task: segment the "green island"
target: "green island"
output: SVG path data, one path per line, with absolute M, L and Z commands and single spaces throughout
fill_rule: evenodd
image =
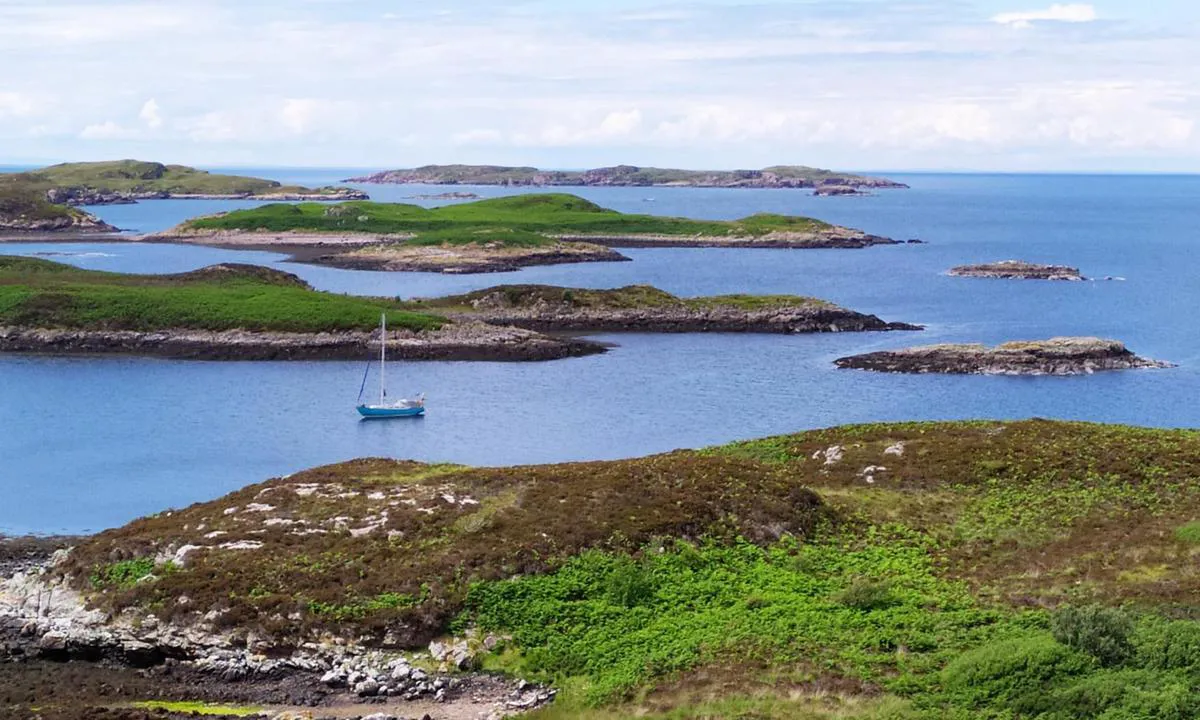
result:
M 417 168 L 385 171 L 347 180 L 360 183 L 517 186 L 608 186 L 754 188 L 804 188 L 827 187 L 852 188 L 905 188 L 904 184 L 882 178 L 845 173 L 804 166 L 774 166 L 758 170 L 743 170 L 721 171 L 669 169 L 623 165 L 580 171 L 549 171 L 536 168 L 486 165 L 429 165 Z
M 69 210 L 66 206 L 129 203 L 141 200 L 174 198 L 193 199 L 259 199 L 285 201 L 308 200 L 342 201 L 368 198 L 365 193 L 349 188 L 339 187 L 311 188 L 283 185 L 279 182 L 257 178 L 213 173 L 186 166 L 134 160 L 66 163 L 25 172 L 0 174 L 0 231 L 62 231 L 115 232 L 114 228 L 79 210 Z
M 903 323 L 892 323 L 815 299 L 787 296 L 730 296 L 682 299 L 647 286 L 595 291 L 545 286 L 498 286 L 460 297 L 413 301 L 349 296 L 316 291 L 295 275 L 266 267 L 226 264 L 175 275 L 136 275 L 85 270 L 39 258 L 0 256 L 0 351 L 64 353 L 132 353 L 184 358 L 260 360 L 366 358 L 370 345 L 378 346 L 377 328 L 382 314 L 388 318 L 390 351 L 396 359 L 545 360 L 605 352 L 605 345 L 578 338 L 543 334 L 562 331 L 727 332 L 792 333 L 920 329 Z
M 898 242 L 810 218 L 762 213 L 734 221 L 711 221 L 616 212 L 571 194 L 540 193 L 489 199 L 430 209 L 410 204 L 349 202 L 331 206 L 312 203 L 276 204 L 193 219 L 153 239 L 246 247 L 310 248 L 297 259 L 358 269 L 427 270 L 446 272 L 476 272 L 510 270 L 527 265 L 626 259 L 611 247 L 712 247 L 859 248 Z
M 1191 718 L 1200 713 L 1200 622 L 1194 601 L 1200 588 L 1200 432 L 1031 420 L 882 424 L 840 427 L 629 460 L 502 468 L 480 468 L 372 459 L 313 469 L 85 538 L 27 593 L 54 590 L 102 611 L 104 634 L 52 625 L 78 643 L 128 632 L 138 653 L 182 634 L 268 658 L 314 652 L 330 669 L 318 682 L 354 696 L 379 692 L 369 672 L 347 688 L 344 652 L 355 647 L 388 678 L 434 673 L 469 687 L 499 671 L 558 690 L 531 718 L 767 720 L 1102 719 Z M 62 686 L 42 700 L 103 706 L 113 698 L 75 696 Z M 342 637 L 341 655 L 320 651 Z

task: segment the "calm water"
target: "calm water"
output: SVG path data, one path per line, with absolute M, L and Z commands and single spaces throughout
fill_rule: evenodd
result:
M 465 277 L 344 271 L 286 263 L 283 255 L 161 245 L 93 244 L 0 246 L 3 253 L 61 252 L 55 258 L 92 268 L 136 272 L 176 272 L 230 260 L 278 265 L 323 289 L 364 295 L 431 296 L 507 282 L 538 282 L 597 287 L 647 282 L 683 295 L 728 292 L 782 292 L 815 295 L 890 319 L 927 324 L 924 334 L 603 336 L 620 346 L 607 355 L 548 363 L 405 363 L 395 367 L 396 390 L 424 390 L 432 409 L 423 421 L 360 423 L 352 407 L 362 369 L 359 363 L 186 363 L 127 358 L 81 359 L 0 357 L 0 532 L 76 532 L 116 525 L 143 514 L 211 498 L 259 479 L 367 454 L 490 465 L 622 457 L 843 423 L 879 420 L 1042 416 L 1169 426 L 1200 426 L 1200 338 L 1193 312 L 1200 304 L 1200 177 L 962 176 L 916 175 L 903 178 L 914 188 L 866 198 L 813 198 L 798 192 L 673 189 L 582 189 L 579 194 L 624 211 L 732 219 L 759 211 L 809 214 L 894 237 L 926 239 L 929 245 L 874 248 L 860 251 L 688 250 L 627 250 L 635 262 L 538 268 L 512 274 Z M 1001 341 L 1087 333 L 1121 339 L 1141 354 L 1181 363 L 1179 369 L 1064 378 L 917 377 L 835 371 L 830 360 L 845 354 L 932 341 Z M 1084 284 L 954 280 L 940 274 L 951 265 L 1008 258 L 1076 264 L 1091 276 L 1120 276 L 1127 280 Z M 195 214 L 241 204 L 164 201 L 95 209 L 107 221 L 142 232 L 162 229 Z M 354 171 L 273 171 L 284 182 L 327 184 Z M 399 200 L 438 188 L 367 187 L 378 200 Z M 479 188 L 481 196 L 501 194 L 500 188 Z

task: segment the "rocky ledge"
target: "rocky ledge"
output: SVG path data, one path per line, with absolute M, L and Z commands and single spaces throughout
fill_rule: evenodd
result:
M 1172 364 L 1138 357 L 1118 341 L 1084 337 L 1080 338 L 1055 338 L 1043 341 L 1009 342 L 992 348 L 979 344 L 947 344 L 877 352 L 837 359 L 835 363 L 839 368 L 869 370 L 883 372 L 923 374 L 928 373 L 1010 375 L 1072 375 L 1089 374 L 1100 371 L 1173 367 Z
M 378 347 L 377 334 L 359 331 L 314 333 L 178 330 L 152 332 L 0 327 L 0 352 L 83 355 L 96 354 L 127 354 L 198 360 L 301 360 L 358 359 L 367 357 L 372 346 Z M 585 340 L 567 337 L 552 337 L 521 328 L 496 326 L 480 322 L 452 323 L 438 330 L 422 332 L 389 331 L 388 354 L 395 359 L 420 360 L 505 361 L 544 361 L 606 352 L 605 346 Z
M 386 271 L 432 272 L 452 274 L 507 272 L 533 266 L 593 262 L 629 261 L 629 258 L 610 248 L 594 243 L 560 241 L 549 245 L 528 247 L 509 247 L 491 244 L 439 245 L 409 245 L 401 243 L 378 245 L 313 258 L 308 262 L 348 269 Z
M 871 193 L 849 185 L 823 185 L 818 187 L 812 192 L 813 196 L 823 197 L 840 196 L 855 196 L 870 195 Z
M 1001 262 L 959 266 L 947 271 L 948 275 L 958 277 L 1049 280 L 1072 281 L 1081 281 L 1086 280 L 1078 268 L 1068 266 L 1039 264 L 1015 260 L 999 261 Z
M 31 234 L 50 233 L 57 235 L 70 233 L 87 234 L 118 233 L 119 229 L 82 210 L 71 208 L 70 212 L 56 215 L 52 217 L 41 217 L 7 216 L 0 211 L 0 234 L 15 236 L 15 240 L 23 240 L 22 236 Z
M 761 307 L 739 305 L 735 299 L 705 298 L 688 301 L 650 287 L 635 287 L 612 291 L 588 291 L 536 286 L 508 286 L 477 292 L 460 298 L 470 310 L 436 311 L 458 321 L 478 321 L 545 332 L 645 332 L 664 333 L 721 332 L 799 334 L 804 333 L 876 331 L 920 331 L 922 326 L 896 322 L 887 322 L 874 315 L 864 314 L 822 301 L 766 303 Z M 644 306 L 588 306 L 573 302 L 570 298 L 579 293 L 600 294 L 634 292 L 655 302 Z
M 832 249 L 857 249 L 880 245 L 897 245 L 906 243 L 891 238 L 874 235 L 850 228 L 834 226 L 825 229 L 805 232 L 777 231 L 755 236 L 688 236 L 645 234 L 585 235 L 556 235 L 561 241 L 584 242 L 620 248 L 672 247 L 723 248 Z

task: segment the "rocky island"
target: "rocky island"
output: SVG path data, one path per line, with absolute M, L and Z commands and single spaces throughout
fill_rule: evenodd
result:
M 1069 281 L 1081 281 L 1086 280 L 1078 268 L 1060 265 L 1038 264 L 1015 260 L 1008 260 L 999 262 L 959 266 L 947 271 L 948 275 L 958 277 L 1013 279 L 1027 279 Z
M 946 344 L 876 352 L 838 359 L 834 362 L 839 368 L 871 370 L 880 372 L 1011 375 L 1072 375 L 1089 374 L 1100 371 L 1173 367 L 1168 363 L 1142 358 L 1129 351 L 1122 342 L 1094 338 L 1067 337 L 1041 341 L 1011 342 L 992 347 L 974 344 Z
M 118 232 L 116 228 L 100 220 L 90 213 L 67 205 L 50 202 L 43 191 L 16 180 L 12 175 L 0 174 L 0 235 L 9 235 L 19 238 L 30 234 L 55 233 L 101 234 Z
M 271 201 L 343 201 L 368 199 L 367 193 L 352 188 L 338 187 L 311 188 L 283 185 L 279 182 L 257 178 L 212 173 L 185 166 L 133 160 L 67 163 L 21 173 L 11 173 L 0 176 L 0 193 L 5 186 L 42 194 L 47 202 L 56 205 L 94 205 L 131 203 L 143 200 L 166 199 L 241 199 Z
M 876 245 L 897 245 L 898 241 L 804 217 L 758 214 L 735 221 L 709 221 L 616 212 L 573 195 L 538 193 L 489 199 L 431 209 L 409 204 L 350 202 L 331 206 L 314 204 L 273 205 L 193 219 L 167 232 L 143 238 L 154 241 L 198 243 L 231 247 L 287 249 L 300 261 L 359 269 L 452 272 L 508 271 L 531 265 L 628 260 L 611 247 L 863 248 Z
M 827 429 L 627 460 L 487 468 L 367 458 L 276 478 L 182 509 L 169 509 L 99 534 L 46 546 L 40 561 L 26 553 L 0 575 L 0 689 L 0 716 L 48 720 L 175 720 L 199 712 L 219 717 L 476 720 L 532 712 L 529 720 L 556 718 L 907 720 L 986 717 L 1024 717 L 1185 718 L 1199 703 L 1200 623 L 1187 611 L 1200 589 L 1194 557 L 1200 534 L 1200 433 L 1038 421 L 881 424 Z
M 873 315 L 866 315 L 818 299 L 793 296 L 726 295 L 695 298 L 681 298 L 651 286 L 632 286 L 609 290 L 570 288 L 541 285 L 508 285 L 490 288 L 462 295 L 410 303 L 413 308 L 435 312 L 451 319 L 475 321 L 547 332 L 710 332 L 795 333 L 920 330 L 920 326 L 883 320 Z
M 294 275 L 264 267 L 226 264 L 177 275 L 132 275 L 87 271 L 40 259 L 0 256 L 0 352 L 75 354 L 119 353 L 208 360 L 364 359 L 380 341 L 376 327 L 381 312 L 388 314 L 388 355 L 401 360 L 549 360 L 606 352 L 604 344 L 562 334 L 608 331 L 793 333 L 921 329 L 904 323 L 890 323 L 816 299 L 789 296 L 725 296 L 682 299 L 651 287 L 590 290 L 535 286 L 503 286 L 455 297 L 406 302 L 318 293 Z
M 860 188 L 907 188 L 905 184 L 882 178 L 843 173 L 803 166 L 774 166 L 759 170 L 707 171 L 653 168 L 623 165 L 580 171 L 549 171 L 536 168 L 483 165 L 431 165 L 412 169 L 391 170 L 345 180 L 357 183 L 406 184 L 557 187 L 616 186 L 660 187 L 747 188 L 819 188 L 823 187 Z

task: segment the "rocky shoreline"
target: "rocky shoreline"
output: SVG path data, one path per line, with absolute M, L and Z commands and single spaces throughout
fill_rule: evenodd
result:
M 467 274 L 509 272 L 536 266 L 599 262 L 629 262 L 630 258 L 600 244 L 580 242 L 558 242 L 548 246 L 522 247 L 490 247 L 471 244 L 438 246 L 393 244 L 369 246 L 346 252 L 313 257 L 303 262 L 356 270 L 407 272 L 431 272 L 447 274 Z
M 1046 341 L 1012 342 L 989 348 L 980 344 L 936 345 L 870 353 L 836 359 L 835 364 L 840 368 L 895 373 L 925 374 L 929 373 L 952 374 L 1019 375 L 1081 375 L 1104 371 L 1174 367 L 1169 363 L 1147 359 L 1136 355 L 1118 341 L 1095 338 L 1054 338 Z
M 919 240 L 901 241 L 848 228 L 834 226 L 828 229 L 810 232 L 772 232 L 757 236 L 682 236 L 643 234 L 585 235 L 562 234 L 553 236 L 560 240 L 575 242 L 585 242 L 617 248 L 753 248 L 796 249 L 860 249 L 880 245 L 921 244 Z
M 947 271 L 947 275 L 955 277 L 987 278 L 996 279 L 1024 279 L 1066 281 L 1082 281 L 1086 280 L 1078 268 L 1061 265 L 1038 264 L 1015 260 L 1000 261 L 1000 262 L 958 266 Z
M 684 304 L 641 307 L 590 307 L 542 301 L 520 305 L 510 304 L 505 287 L 477 293 L 470 310 L 438 310 L 445 316 L 458 321 L 476 321 L 543 332 L 629 332 L 674 333 L 711 332 L 791 334 L 837 332 L 888 331 L 921 331 L 922 326 L 899 322 L 887 322 L 874 315 L 868 315 L 820 301 L 804 304 L 783 304 L 758 308 L 744 308 L 722 303 L 720 298 L 713 298 L 708 306 L 689 306 Z
M 310 333 L 180 330 L 156 331 L 121 331 L 0 327 L 0 352 L 77 355 L 122 354 L 193 360 L 254 360 L 258 361 L 363 359 L 378 342 L 376 334 L 361 331 Z M 606 352 L 606 345 L 568 336 L 557 337 L 515 327 L 500 327 L 480 322 L 453 323 L 435 331 L 421 332 L 389 331 L 388 354 L 396 360 L 517 361 L 546 361 Z

